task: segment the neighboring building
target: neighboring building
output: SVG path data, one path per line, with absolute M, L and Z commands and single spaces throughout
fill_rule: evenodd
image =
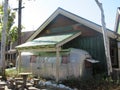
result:
M 118 44 L 118 59 L 119 63 L 118 61 L 119 67 L 120 68 L 120 7 L 118 7 L 116 16 L 115 25 L 114 31 L 119 35 L 117 38 Z
M 6 46 L 6 66 L 7 68 L 12 66 L 15 66 L 16 65 L 16 57 L 17 57 L 17 53 L 16 50 L 14 49 L 16 45 L 17 46 L 17 41 L 13 43 L 13 45 L 12 46 L 9 44 Z M 21 35 L 21 43 L 25 43 L 27 39 L 34 33 L 34 31 L 27 31 L 27 32 L 22 32 L 22 35 Z M 11 48 L 10 47 L 11 47 Z M 11 50 L 10 50 L 11 49 Z
M 97 71 L 101 72 L 106 71 L 107 67 L 106 64 L 106 60 L 104 46 L 102 30 L 102 27 L 99 25 L 83 18 L 65 10 L 61 8 L 58 8 L 36 31 L 27 41 L 27 42 L 21 45 L 17 46 L 18 51 L 21 52 L 27 51 L 28 52 L 40 52 L 38 53 L 45 52 L 54 52 L 56 53 L 56 57 L 59 57 L 59 52 L 72 48 L 81 49 L 87 51 L 92 57 L 94 59 L 99 61 L 99 64 L 96 66 L 97 70 Z M 118 61 L 118 54 L 117 39 L 118 35 L 114 32 L 108 29 L 107 30 L 107 35 L 109 38 L 110 49 L 110 53 L 112 65 L 112 67 L 119 67 Z M 70 35 L 72 36 L 69 37 L 69 34 Z M 57 66 L 56 68 L 58 68 Z M 67 36 L 68 35 L 68 38 Z M 65 36 L 67 37 L 64 37 Z M 59 76 L 59 73 L 58 74 Z

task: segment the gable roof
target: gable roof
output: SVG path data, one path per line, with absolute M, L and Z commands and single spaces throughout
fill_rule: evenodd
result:
M 118 7 L 116 15 L 115 25 L 114 30 L 116 32 L 118 32 L 118 27 L 120 27 L 120 23 L 119 25 L 120 21 L 120 7 Z
M 97 31 L 98 32 L 102 33 L 102 27 L 99 25 L 95 23 L 81 17 L 76 15 L 61 8 L 59 8 L 44 22 L 36 31 L 27 41 L 31 41 L 32 40 L 46 27 L 54 18 L 60 14 L 73 20 L 88 27 L 93 29 Z M 107 30 L 108 37 L 115 38 L 116 38 L 116 34 L 112 31 L 108 29 Z

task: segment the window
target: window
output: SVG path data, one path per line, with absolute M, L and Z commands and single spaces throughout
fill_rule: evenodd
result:
M 34 55 L 32 55 L 30 59 L 30 63 L 36 63 L 36 56 Z
M 60 63 L 65 64 L 69 63 L 69 55 L 63 55 L 62 58 L 62 62 Z

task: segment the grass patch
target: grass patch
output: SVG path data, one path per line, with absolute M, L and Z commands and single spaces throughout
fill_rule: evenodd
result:
M 8 77 L 15 77 L 17 75 L 17 71 L 16 68 L 9 68 L 5 70 L 7 78 Z

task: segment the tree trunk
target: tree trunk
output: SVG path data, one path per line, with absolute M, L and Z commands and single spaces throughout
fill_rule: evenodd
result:
M 2 33 L 1 38 L 1 54 L 2 68 L 2 73 L 4 78 L 5 76 L 5 54 L 6 40 L 6 32 L 8 19 L 8 0 L 4 0 L 3 13 L 4 11 L 3 22 L 3 26 L 2 31 L 1 35 Z
M 104 11 L 102 6 L 102 2 L 101 4 L 98 0 L 95 0 L 97 4 L 101 11 L 101 17 L 102 29 L 104 42 L 105 51 L 106 57 L 107 67 L 108 71 L 108 75 L 109 77 L 112 72 L 112 67 L 111 63 L 110 52 L 109 39 L 107 35 L 106 25 L 105 22 Z

